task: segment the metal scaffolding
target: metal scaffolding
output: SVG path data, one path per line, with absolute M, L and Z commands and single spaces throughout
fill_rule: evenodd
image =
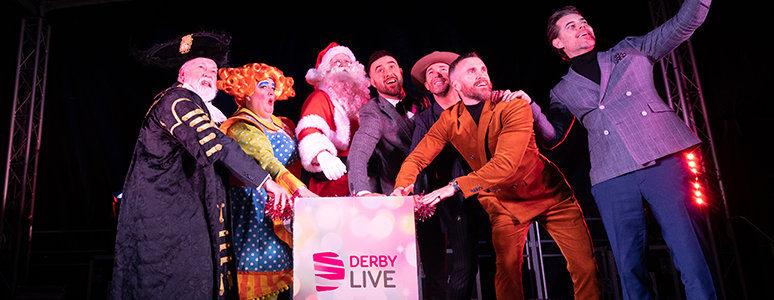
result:
M 732 224 L 718 158 L 700 78 L 691 40 L 689 39 L 658 62 L 663 82 L 666 101 L 703 142 L 694 154 L 700 157 L 702 163 L 700 175 L 700 179 L 712 200 L 706 204 L 705 216 L 708 238 L 713 256 L 708 259 L 714 266 L 717 273 L 722 271 L 713 229 L 709 215 L 710 210 L 722 209 L 727 233 L 736 262 L 742 295 L 747 300 L 747 293 L 740 259 Z M 682 1 L 678 0 L 650 0 L 649 4 L 653 26 L 659 26 L 676 14 Z M 726 299 L 725 282 L 722 274 L 716 274 L 717 278 L 718 298 Z
M 10 126 L 2 205 L 0 213 L 0 249 L 2 256 L 12 261 L 3 261 L 3 274 L 10 274 L 12 290 L 16 286 L 19 279 L 26 277 L 28 269 L 34 210 L 38 160 L 41 141 L 49 48 L 50 27 L 42 17 L 33 19 L 22 19 L 21 24 L 14 92 L 10 121 Z

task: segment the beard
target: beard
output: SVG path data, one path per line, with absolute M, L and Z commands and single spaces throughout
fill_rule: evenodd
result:
M 196 82 L 190 85 L 192 90 L 205 102 L 211 102 L 216 96 L 217 92 L 217 88 L 212 81 L 205 78 L 201 78 Z M 209 85 L 204 82 L 209 80 Z
M 448 84 L 443 85 L 438 87 L 432 86 L 430 90 L 431 94 L 436 95 L 443 97 L 447 96 L 450 90 L 450 85 Z
M 370 93 L 369 89 L 370 83 L 362 64 L 356 63 L 346 68 L 336 67 L 332 68 L 320 81 L 318 88 L 328 94 L 332 101 L 335 101 L 343 107 L 349 118 L 355 119 L 361 106 L 367 102 L 370 98 Z
M 398 99 L 403 98 L 403 84 L 402 79 L 395 76 L 389 77 L 384 79 L 386 80 L 391 79 L 395 79 L 395 84 L 379 83 L 376 85 L 377 91 L 381 93 Z
M 476 87 L 476 85 L 470 86 L 466 86 L 461 89 L 460 92 L 463 96 L 480 101 L 485 101 L 489 99 L 492 91 L 491 83 L 487 82 L 486 87 Z

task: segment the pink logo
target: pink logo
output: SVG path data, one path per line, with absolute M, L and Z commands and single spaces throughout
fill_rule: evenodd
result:
M 329 291 L 337 289 L 340 285 L 345 276 L 345 271 L 343 262 L 336 253 L 330 252 L 313 253 L 313 258 L 314 264 L 316 289 L 318 292 L 325 291 Z

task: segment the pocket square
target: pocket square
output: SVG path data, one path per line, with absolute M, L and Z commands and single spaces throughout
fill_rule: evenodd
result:
M 614 56 L 614 63 L 616 64 L 621 61 L 625 56 L 626 58 L 626 53 L 620 52 L 621 53 L 616 53 Z

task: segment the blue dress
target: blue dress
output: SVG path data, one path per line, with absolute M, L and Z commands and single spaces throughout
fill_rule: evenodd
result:
M 292 283 L 292 247 L 279 238 L 275 232 L 273 220 L 265 214 L 264 210 L 267 202 L 267 192 L 262 188 L 256 188 L 245 186 L 231 185 L 230 190 L 234 244 L 237 270 L 237 280 L 241 299 L 252 299 L 279 293 L 288 288 Z M 242 128 L 242 136 L 251 135 L 249 145 L 238 134 L 233 137 L 245 147 L 256 149 L 268 149 L 270 144 L 274 157 L 280 163 L 284 166 L 290 166 L 298 157 L 295 139 L 282 130 L 271 133 L 262 123 L 245 122 L 234 127 Z M 277 174 L 276 166 L 270 164 L 264 166 L 270 174 Z M 258 125 L 265 135 L 265 138 L 256 133 L 254 125 Z M 244 149 L 250 154 L 250 149 Z M 249 131 L 243 129 L 250 127 Z

